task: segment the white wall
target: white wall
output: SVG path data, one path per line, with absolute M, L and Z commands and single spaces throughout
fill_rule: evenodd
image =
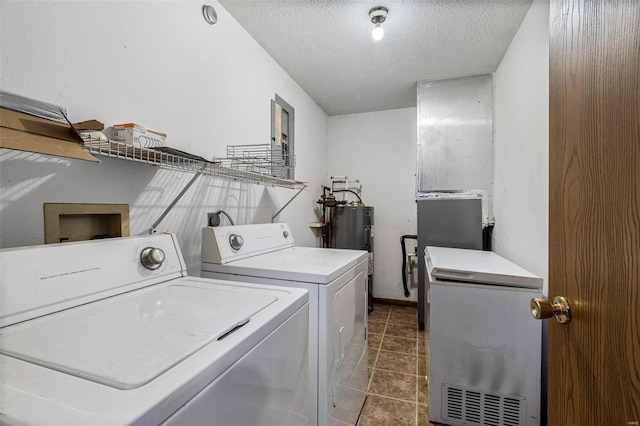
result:
M 494 133 L 494 204 L 496 225 L 493 234 L 493 250 L 545 279 L 545 295 L 547 290 L 548 267 L 548 120 L 549 26 L 548 22 L 549 2 L 535 0 L 494 75 L 495 122 Z
M 400 238 L 404 234 L 415 235 L 417 231 L 417 218 L 415 198 L 415 180 L 417 139 L 416 108 L 408 108 L 394 110 L 329 117 L 328 170 L 330 176 L 347 176 L 351 179 L 358 179 L 363 185 L 362 198 L 365 204 L 375 207 L 374 262 L 374 297 L 403 300 L 417 300 L 417 289 L 412 289 L 410 298 L 405 298 L 402 283 L 402 258 Z M 407 250 L 412 252 L 416 244 L 415 240 L 407 240 Z
M 535 0 L 494 76 L 494 208 L 496 223 L 493 235 L 493 250 L 545 279 L 545 294 L 548 274 L 548 11 L 548 2 Z M 416 300 L 416 289 L 412 288 L 411 298 L 405 299 L 402 289 L 400 235 L 416 233 L 415 179 L 416 145 L 416 108 L 329 117 L 329 175 L 346 175 L 363 183 L 363 200 L 376 208 L 375 271 L 375 297 L 403 300 Z
M 314 211 L 319 187 L 326 177 L 328 117 L 311 99 L 217 2 L 211 1 L 218 13 L 218 23 L 212 27 L 203 20 L 201 2 L 33 2 L 3 0 L 0 4 L 0 70 L 0 87 L 4 90 L 66 107 L 71 122 L 94 118 L 108 125 L 132 121 L 168 133 L 168 145 L 207 158 L 225 156 L 227 144 L 270 143 L 270 101 L 276 93 L 294 107 L 297 163 L 296 179 L 311 184 L 277 219 L 290 222 L 298 245 L 315 245 L 317 240 L 307 224 L 318 219 Z M 0 149 L 0 246 L 5 248 L 43 243 L 42 203 L 50 202 L 130 203 L 132 235 L 144 234 L 192 175 L 137 163 L 107 159 L 100 164 Z M 239 223 L 269 222 L 272 215 L 295 194 L 295 190 L 260 186 L 211 177 L 200 179 L 157 229 L 177 233 L 191 275 L 199 273 L 200 229 L 206 224 L 206 212 L 224 209 Z

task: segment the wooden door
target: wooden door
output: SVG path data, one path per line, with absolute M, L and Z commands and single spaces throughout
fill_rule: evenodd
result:
M 550 15 L 550 124 L 549 297 L 566 296 L 572 307 L 572 321 L 565 326 L 549 319 L 549 359 L 548 404 L 549 425 L 612 426 L 638 425 L 640 421 L 640 0 L 551 0 Z

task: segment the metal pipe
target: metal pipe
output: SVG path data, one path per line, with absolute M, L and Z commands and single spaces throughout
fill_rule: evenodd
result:
M 338 189 L 334 190 L 325 186 L 323 186 L 323 190 L 330 189 L 332 193 L 333 192 L 349 192 L 355 195 L 357 195 L 356 196 L 361 204 L 364 205 L 364 203 L 363 203 L 360 195 L 355 191 L 348 189 Z
M 401 238 L 402 255 L 403 259 L 402 264 L 402 277 L 403 281 L 404 293 L 405 297 L 410 297 L 410 292 L 408 288 L 407 279 L 407 272 L 406 261 L 407 257 L 406 253 L 405 240 L 408 239 L 417 239 L 417 235 L 402 235 Z

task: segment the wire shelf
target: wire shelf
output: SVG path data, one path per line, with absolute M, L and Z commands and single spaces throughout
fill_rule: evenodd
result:
M 286 150 L 286 145 L 279 146 L 267 144 L 255 144 L 253 145 L 231 145 L 227 146 L 227 158 L 223 160 L 232 169 L 250 172 L 273 177 L 286 179 L 293 175 L 295 164 L 295 156 L 289 154 Z
M 153 148 L 138 147 L 121 142 L 100 140 L 93 138 L 84 138 L 84 144 L 86 149 L 93 154 L 150 164 L 172 169 L 194 172 L 200 172 L 204 174 L 223 177 L 265 185 L 296 189 L 307 187 L 305 183 L 288 179 L 270 174 L 264 174 L 260 172 L 264 167 L 242 167 L 242 160 L 248 165 L 249 158 L 229 158 L 212 161 L 173 149 Z

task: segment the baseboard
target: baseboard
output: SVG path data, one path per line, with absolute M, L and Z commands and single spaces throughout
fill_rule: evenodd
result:
M 377 303 L 378 304 L 384 304 L 391 305 L 404 306 L 417 307 L 417 302 L 415 301 L 398 300 L 394 299 L 378 298 L 373 297 L 374 305 Z

